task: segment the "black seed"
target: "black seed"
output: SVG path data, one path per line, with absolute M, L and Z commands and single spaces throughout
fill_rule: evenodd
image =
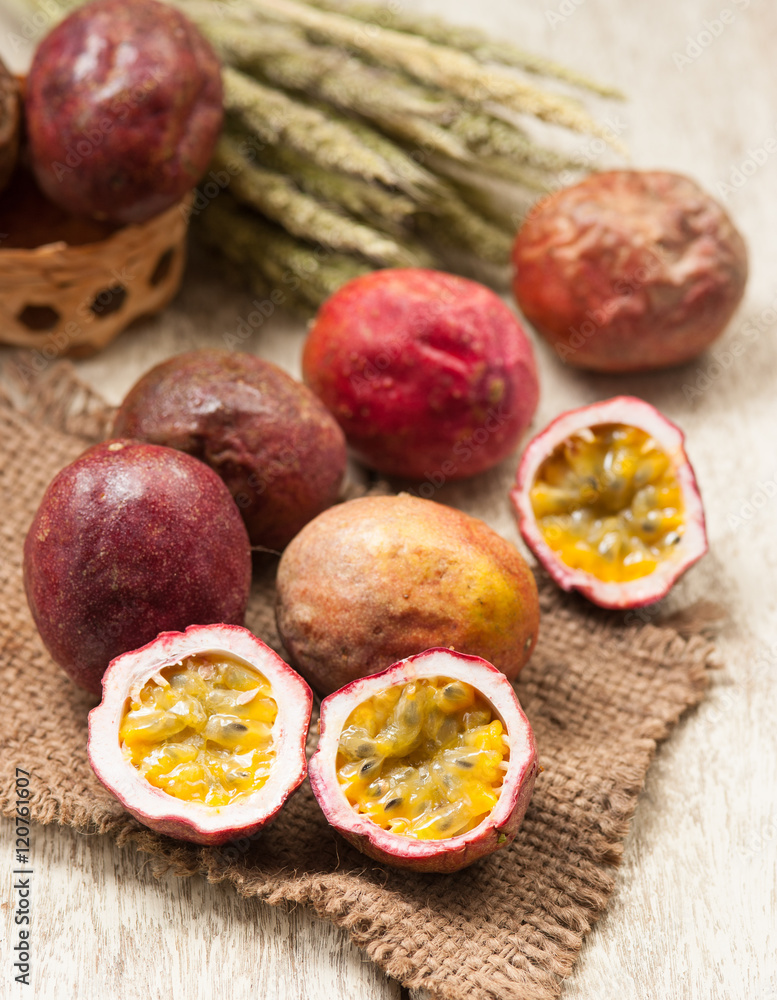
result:
M 366 793 L 370 798 L 377 798 L 383 795 L 388 790 L 386 781 L 378 780 L 368 786 Z
M 652 522 L 646 521 L 642 525 L 642 530 L 646 532 L 651 532 L 656 530 L 656 526 Z
M 464 693 L 462 688 L 456 685 L 449 685 L 444 688 L 443 693 L 446 698 L 452 700 L 460 699 Z
M 379 763 L 378 758 L 373 758 L 366 761 L 362 765 L 360 769 L 360 774 L 364 775 L 368 773 Z
M 447 830 L 451 826 L 451 822 L 452 822 L 450 818 L 447 818 L 441 821 L 440 821 L 438 825 L 440 830 L 443 831 Z
M 242 723 L 238 722 L 230 722 L 226 727 L 227 731 L 235 733 L 240 732 L 240 733 L 247 732 L 248 727 Z
M 388 801 L 385 806 L 385 811 L 398 807 L 403 801 L 401 797 L 395 797 Z
M 457 766 L 467 769 L 471 769 L 474 767 L 474 763 L 470 760 L 464 759 L 460 759 L 455 762 Z
M 374 746 L 368 743 L 361 743 L 356 749 L 356 756 L 362 759 L 368 757 L 372 754 L 374 750 Z

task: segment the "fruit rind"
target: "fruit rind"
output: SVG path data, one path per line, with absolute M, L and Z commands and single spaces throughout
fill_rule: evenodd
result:
M 264 643 L 239 625 L 191 626 L 184 632 L 165 632 L 145 646 L 113 659 L 103 678 L 103 702 L 89 713 L 88 757 L 98 780 L 142 823 L 159 833 L 201 844 L 218 845 L 236 837 L 250 836 L 271 821 L 291 794 L 300 786 L 307 772 L 305 747 L 312 706 L 312 692 L 303 679 Z M 177 799 L 149 783 L 122 754 L 118 732 L 129 691 L 180 659 L 193 654 L 220 654 L 241 660 L 261 672 L 271 684 L 279 707 L 272 733 L 277 750 L 275 762 L 265 785 L 244 802 L 215 807 Z
M 292 664 L 320 694 L 327 694 L 364 675 L 386 669 L 399 660 L 431 645 L 444 645 L 487 659 L 512 681 L 530 658 L 539 633 L 539 609 L 536 582 L 521 552 L 481 521 L 446 505 L 406 494 L 357 498 L 327 510 L 303 529 L 286 550 L 278 567 L 276 613 L 279 632 Z
M 432 648 L 395 664 L 384 671 L 354 681 L 322 700 L 318 748 L 310 761 L 309 772 L 311 787 L 328 822 L 359 850 L 375 860 L 395 866 L 423 872 L 454 872 L 511 843 L 517 834 L 530 800 L 539 766 L 534 735 L 512 687 L 503 674 L 485 660 L 443 648 Z M 491 703 L 503 722 L 510 744 L 509 764 L 496 806 L 478 826 L 466 833 L 442 840 L 418 840 L 391 833 L 356 811 L 348 801 L 338 781 L 336 764 L 339 736 L 351 711 L 359 704 L 387 687 L 411 682 L 417 678 L 443 676 L 464 680 L 473 686 Z
M 704 512 L 693 468 L 685 451 L 683 431 L 651 405 L 636 397 L 620 396 L 561 414 L 529 443 L 520 462 L 515 487 L 509 492 L 522 536 L 537 558 L 558 585 L 565 591 L 577 590 L 598 606 L 613 609 L 639 608 L 663 598 L 676 580 L 705 554 L 708 548 Z M 584 428 L 603 424 L 626 424 L 640 428 L 654 437 L 669 457 L 678 480 L 685 504 L 685 533 L 674 554 L 649 575 L 632 581 L 611 583 L 601 581 L 588 572 L 567 566 L 546 542 L 538 525 L 532 506 L 530 493 L 541 464 L 566 438 Z

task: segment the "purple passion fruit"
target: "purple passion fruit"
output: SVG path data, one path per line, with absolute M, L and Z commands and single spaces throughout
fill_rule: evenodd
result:
M 112 658 L 149 642 L 162 631 L 185 629 L 188 625 L 218 622 L 242 624 L 251 583 L 251 555 L 247 534 L 238 510 L 223 482 L 205 464 L 172 449 L 116 439 L 95 445 L 59 473 L 46 490 L 24 544 L 24 581 L 30 609 L 42 638 L 52 657 L 77 684 L 98 695 L 102 676 Z
M 54 28 L 36 50 L 27 81 L 26 116 L 33 166 L 40 187 L 51 201 L 75 215 L 90 216 L 119 225 L 143 222 L 174 205 L 201 179 L 210 161 L 223 122 L 221 67 L 210 45 L 192 23 L 175 8 L 152 0 L 97 0 L 74 11 Z
M 114 426 L 115 437 L 129 437 L 178 449 L 204 461 L 224 480 L 242 513 L 252 545 L 281 551 L 305 524 L 337 500 L 346 465 L 345 438 L 334 419 L 310 391 L 274 365 L 250 354 L 215 350 L 200 350 L 176 356 L 148 371 L 130 391 L 118 411 Z

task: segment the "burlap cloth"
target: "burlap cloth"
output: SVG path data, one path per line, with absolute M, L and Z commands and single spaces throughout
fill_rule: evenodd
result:
M 699 624 L 661 627 L 606 614 L 540 580 L 542 616 L 540 642 L 516 688 L 533 728 L 544 768 L 515 844 L 453 876 L 415 875 L 380 867 L 355 851 L 327 826 L 306 782 L 273 824 L 250 841 L 219 849 L 198 848 L 153 834 L 129 817 L 93 776 L 86 758 L 86 715 L 96 700 L 78 690 L 47 656 L 31 621 L 23 592 L 20 562 L 23 538 L 46 484 L 104 427 L 104 412 L 89 392 L 78 393 L 69 373 L 56 374 L 32 417 L 19 415 L 5 398 L 0 401 L 0 663 L 5 706 L 0 748 L 0 801 L 6 814 L 13 811 L 13 776 L 16 765 L 32 771 L 32 818 L 107 834 L 151 854 L 153 870 L 230 882 L 243 896 L 257 895 L 272 904 L 301 901 L 346 930 L 375 963 L 409 987 L 423 987 L 442 1000 L 548 1000 L 558 996 L 587 932 L 607 904 L 628 826 L 654 750 L 683 712 L 702 698 L 714 647 L 698 633 Z M 273 647 L 280 648 L 272 614 L 272 579 L 264 578 L 255 588 L 247 624 Z

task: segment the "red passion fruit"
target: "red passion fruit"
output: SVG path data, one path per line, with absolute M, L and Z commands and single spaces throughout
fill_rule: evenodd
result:
M 224 480 L 242 513 L 252 545 L 281 551 L 306 523 L 337 500 L 346 467 L 345 440 L 338 424 L 311 391 L 273 364 L 247 353 L 220 350 L 199 350 L 176 356 L 148 371 L 129 392 L 115 417 L 114 434 L 180 449 L 207 463 Z
M 323 304 L 313 324 L 303 353 L 304 380 L 336 417 L 356 455 L 369 466 L 385 474 L 428 480 L 434 485 L 484 472 L 511 453 L 530 423 L 538 401 L 538 381 L 531 345 L 518 319 L 494 292 L 473 281 L 427 269 L 385 269 L 362 276 L 347 283 Z
M 569 365 L 601 372 L 634 372 L 679 365 L 699 355 L 723 332 L 743 296 L 748 270 L 746 245 L 724 209 L 692 180 L 681 175 L 657 171 L 619 170 L 594 174 L 578 184 L 552 194 L 537 205 L 517 235 L 513 252 L 515 297 L 524 315 Z
M 34 56 L 26 87 L 26 119 L 33 165 L 39 185 L 50 200 L 70 212 L 118 224 L 141 223 L 171 207 L 199 182 L 210 161 L 223 121 L 222 88 L 219 62 L 211 47 L 193 23 L 174 7 L 152 0 L 96 0 L 70 13 L 41 43 Z
M 618 397 L 563 414 L 530 442 L 521 460 L 514 489 L 510 494 L 523 538 L 556 582 L 565 590 L 578 590 L 591 601 L 605 608 L 635 608 L 663 598 L 677 579 L 707 551 L 704 511 L 694 473 L 686 454 L 683 432 L 648 403 L 634 397 Z
M 144 647 L 114 659 L 104 675 L 102 703 L 90 713 L 88 748 L 90 763 L 100 781 L 140 822 L 160 833 L 201 844 L 220 844 L 239 836 L 249 836 L 270 822 L 307 774 L 305 748 L 313 696 L 305 682 L 267 646 L 244 628 L 224 625 L 192 626 L 183 633 L 166 632 Z
M 385 669 L 399 659 L 437 643 L 488 659 L 510 679 L 515 678 L 528 660 L 538 637 L 539 613 L 537 590 L 532 572 L 518 550 L 481 521 L 449 507 L 405 494 L 362 498 L 329 509 L 305 527 L 287 548 L 278 566 L 276 614 L 279 631 L 291 663 L 324 695 L 359 677 Z
M 323 700 L 321 708 L 320 739 L 309 769 L 311 786 L 328 822 L 363 853 L 386 864 L 427 872 L 454 872 L 514 841 L 532 793 L 539 766 L 533 732 L 506 677 L 485 660 L 436 647 L 402 661 L 383 672 L 355 681 Z
M 57 475 L 46 490 L 24 544 L 24 580 L 28 602 L 38 630 L 53 659 L 77 684 L 99 695 L 101 678 L 111 659 L 148 642 L 162 631 L 185 629 L 188 625 L 218 622 L 242 624 L 251 584 L 251 552 L 245 527 L 226 487 L 214 472 L 198 460 L 172 449 L 124 440 L 108 440 L 89 449 Z

